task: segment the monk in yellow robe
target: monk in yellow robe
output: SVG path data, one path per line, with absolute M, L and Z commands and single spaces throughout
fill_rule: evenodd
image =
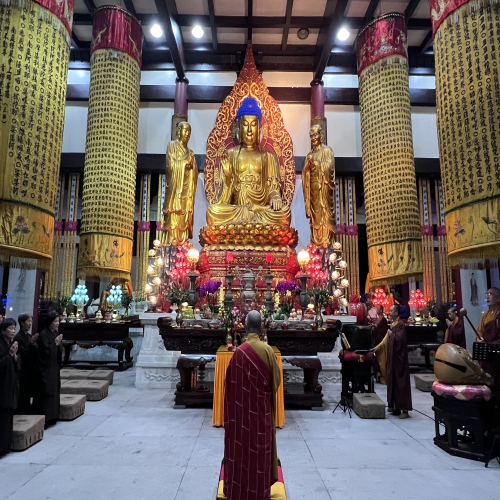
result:
M 262 118 L 262 114 L 255 99 L 249 97 L 244 100 L 237 113 L 237 118 L 239 125 L 239 146 L 234 147 L 225 152 L 221 158 L 222 184 L 216 203 L 209 205 L 207 212 L 207 224 L 212 225 L 218 225 L 230 223 L 250 223 L 283 224 L 289 225 L 291 220 L 291 213 L 289 208 L 283 204 L 281 193 L 280 172 L 278 159 L 274 153 L 260 147 L 260 130 Z
M 191 135 L 191 126 L 186 122 L 179 122 L 177 134 L 178 139 L 168 143 L 166 155 L 167 185 L 163 209 L 164 217 L 163 226 L 164 230 L 162 244 L 167 245 L 180 246 L 187 240 L 193 238 L 193 222 L 194 206 L 198 176 L 198 169 L 193 151 L 187 145 Z

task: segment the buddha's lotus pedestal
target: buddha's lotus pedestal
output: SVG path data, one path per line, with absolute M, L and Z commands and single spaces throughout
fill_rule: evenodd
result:
M 240 267 L 242 273 L 247 265 L 256 273 L 261 265 L 262 269 L 258 283 L 258 288 L 265 289 L 264 275 L 268 273 L 268 264 L 266 260 L 266 255 L 270 252 L 273 257 L 271 265 L 271 273 L 273 276 L 273 287 L 276 282 L 288 280 L 294 280 L 297 273 L 300 269 L 298 265 L 296 252 L 292 248 L 286 247 L 260 248 L 246 249 L 242 247 L 215 245 L 204 246 L 197 266 L 200 272 L 200 277 L 202 282 L 212 279 L 219 280 L 225 283 L 225 277 L 228 271 L 228 265 L 226 259 L 229 250 L 234 258 L 230 268 Z M 234 284 L 237 288 L 239 282 L 235 280 Z

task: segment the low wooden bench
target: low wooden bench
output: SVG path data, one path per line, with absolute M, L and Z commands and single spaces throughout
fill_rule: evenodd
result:
M 45 417 L 44 415 L 14 415 L 13 422 L 13 437 L 11 445 L 11 450 L 20 451 L 24 451 L 36 443 L 42 440 L 44 435 Z
M 59 416 L 58 420 L 67 421 L 73 420 L 84 414 L 85 408 L 86 396 L 78 394 L 60 394 L 60 407 Z
M 415 387 L 421 391 L 426 392 L 432 392 L 432 385 L 436 380 L 436 376 L 433 374 L 415 374 L 414 377 L 415 383 Z
M 113 384 L 114 374 L 114 370 L 99 369 L 93 370 L 89 370 L 73 368 L 62 368 L 60 372 L 61 374 L 61 379 L 66 380 L 87 380 L 89 379 L 104 380 L 108 381 L 111 386 Z
M 353 411 L 360 417 L 366 419 L 381 419 L 385 418 L 385 404 L 376 393 L 353 393 Z
M 88 402 L 89 401 L 100 401 L 108 396 L 109 382 L 104 380 L 81 380 L 77 379 L 73 380 L 69 379 L 61 383 L 61 394 L 68 394 L 85 395 Z

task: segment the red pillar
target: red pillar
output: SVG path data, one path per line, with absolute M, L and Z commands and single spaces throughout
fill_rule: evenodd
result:
M 324 118 L 325 114 L 325 95 L 323 82 L 321 81 L 317 82 L 315 81 L 311 83 L 311 119 L 318 118 Z

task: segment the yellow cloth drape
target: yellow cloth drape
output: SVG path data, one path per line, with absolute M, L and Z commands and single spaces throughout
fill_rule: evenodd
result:
M 225 385 L 226 372 L 234 352 L 228 352 L 226 346 L 221 346 L 217 351 L 215 367 L 214 384 L 213 416 L 212 421 L 214 426 L 223 426 L 224 422 L 224 407 Z M 282 428 L 285 423 L 283 370 L 281 352 L 274 346 L 273 349 L 276 355 L 278 364 L 280 370 L 281 382 L 276 395 L 276 427 Z

